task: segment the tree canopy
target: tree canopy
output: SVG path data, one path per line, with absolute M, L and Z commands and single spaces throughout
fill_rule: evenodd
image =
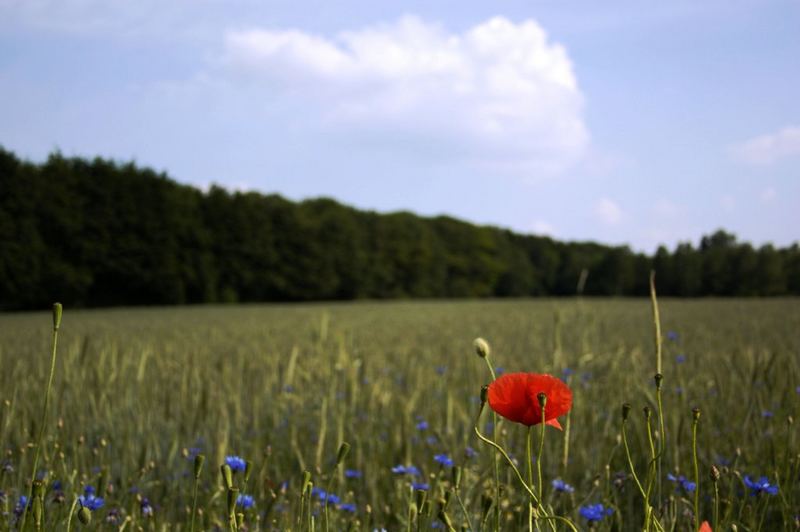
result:
M 228 191 L 214 185 L 206 192 L 181 184 L 149 169 L 102 159 L 66 158 L 56 152 L 41 164 L 24 161 L 0 147 L 0 309 L 43 308 L 56 299 L 72 306 L 92 306 L 228 302 L 339 300 L 371 298 L 435 298 L 552 296 L 574 295 L 582 272 L 586 272 L 585 295 L 647 295 L 648 271 L 657 271 L 659 294 L 677 296 L 771 296 L 800 294 L 800 248 L 797 244 L 781 249 L 766 245 L 756 248 L 721 230 L 703 238 L 697 247 L 684 242 L 671 251 L 661 246 L 652 257 L 622 247 L 583 242 L 560 242 L 547 237 L 519 234 L 498 227 L 478 226 L 445 216 L 427 218 L 404 212 L 384 214 L 358 210 L 324 198 L 293 202 L 278 195 Z

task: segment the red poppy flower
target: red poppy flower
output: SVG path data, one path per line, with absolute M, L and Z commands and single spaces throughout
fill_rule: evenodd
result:
M 713 532 L 711 527 L 708 521 L 704 521 L 701 525 L 698 532 Z
M 556 418 L 568 412 L 572 403 L 572 392 L 562 380 L 547 374 L 525 373 L 510 373 L 501 376 L 490 384 L 488 390 L 488 401 L 491 408 L 500 415 L 512 421 L 529 426 L 538 424 L 542 422 L 541 409 L 538 399 L 538 394 L 543 392 L 547 398 L 544 415 L 544 422 L 561 430 L 561 426 Z

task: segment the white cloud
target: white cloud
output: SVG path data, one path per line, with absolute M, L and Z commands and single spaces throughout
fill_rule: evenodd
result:
M 720 204 L 725 211 L 730 212 L 734 211 L 736 207 L 736 200 L 733 196 L 729 195 L 725 195 L 720 198 Z
M 555 227 L 551 224 L 545 221 L 541 220 L 536 220 L 531 226 L 531 231 L 535 234 L 551 236 L 554 236 L 556 233 Z
M 423 152 L 434 158 L 482 165 L 527 176 L 560 173 L 580 160 L 589 144 L 589 134 L 582 115 L 583 99 L 566 50 L 559 44 L 550 42 L 543 28 L 533 19 L 516 24 L 502 17 L 492 18 L 462 33 L 449 33 L 442 27 L 408 15 L 397 22 L 340 33 L 333 39 L 297 30 L 248 29 L 227 33 L 221 71 L 216 74 L 231 77 L 234 83 L 249 83 L 263 88 L 264 99 L 289 98 L 291 107 L 307 115 L 295 118 L 330 132 L 333 137 L 344 134 L 347 142 L 413 153 Z
M 764 189 L 760 194 L 760 198 L 763 203 L 768 203 L 773 201 L 777 197 L 777 193 L 774 187 L 771 186 Z
M 654 207 L 654 211 L 658 216 L 666 218 L 672 218 L 678 215 L 680 211 L 679 207 L 674 203 L 670 201 L 665 199 L 660 199 Z
M 782 159 L 794 156 L 800 156 L 800 126 L 787 126 L 777 132 L 760 136 L 753 138 L 733 147 L 732 152 L 735 158 L 750 164 L 763 165 L 772 164 Z
M 601 198 L 596 202 L 594 212 L 595 216 L 605 225 L 617 225 L 622 221 L 623 213 L 618 204 L 609 198 Z

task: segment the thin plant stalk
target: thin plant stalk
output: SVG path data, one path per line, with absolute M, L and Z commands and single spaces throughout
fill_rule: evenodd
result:
M 661 389 L 661 381 L 663 380 L 662 363 L 662 340 L 660 319 L 655 282 L 655 271 L 651 271 L 649 281 L 652 310 L 654 327 L 656 359 L 656 392 L 659 423 L 659 448 L 656 472 L 656 495 L 657 501 L 661 501 L 662 489 L 662 457 L 664 454 L 666 439 Z
M 532 451 L 531 453 L 533 427 L 531 424 L 526 432 L 526 460 L 528 484 L 533 490 Z M 528 503 L 528 527 L 531 532 L 533 529 L 533 517 L 534 509 L 530 500 Z
M 697 450 L 697 428 L 700 416 L 700 412 L 699 408 L 694 408 L 693 411 L 692 436 L 692 453 L 695 485 L 693 505 L 694 505 L 694 526 L 695 530 L 699 530 L 699 495 L 700 489 L 699 472 Z
M 72 524 L 72 519 L 76 508 L 79 502 L 79 498 L 76 496 L 70 508 L 67 520 L 66 532 L 71 532 Z
M 203 455 L 196 455 L 194 461 L 194 475 L 195 479 L 193 491 L 192 516 L 190 526 L 190 531 L 194 532 L 195 526 L 195 521 L 197 510 L 198 487 L 199 483 L 200 475 L 205 458 Z
M 53 380 L 54 378 L 57 355 L 57 342 L 62 314 L 62 305 L 56 302 L 53 306 L 53 324 L 52 347 L 50 370 L 46 390 L 40 425 L 34 453 L 33 466 L 27 502 L 29 505 L 32 500 L 34 483 L 36 479 L 38 464 L 46 423 Z M 22 514 L 19 530 L 24 532 L 27 514 L 27 505 Z
M 500 482 L 499 459 L 496 453 L 493 457 L 493 462 L 495 490 L 495 506 L 494 510 L 495 518 L 495 530 L 500 530 Z M 484 359 L 486 363 L 493 381 L 496 380 L 496 374 L 491 362 L 488 352 Z M 492 412 L 493 429 L 496 440 L 499 433 L 498 428 L 498 419 L 496 413 Z
M 543 491 L 542 468 L 541 468 L 545 434 L 546 425 L 545 420 L 545 406 L 546 398 L 542 393 L 539 398 L 541 409 L 541 424 L 539 448 L 537 456 L 537 478 L 539 490 L 539 499 L 543 501 Z

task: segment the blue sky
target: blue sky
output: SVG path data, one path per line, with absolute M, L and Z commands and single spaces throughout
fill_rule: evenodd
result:
M 183 0 L 0 0 L 0 144 L 24 157 L 39 161 L 56 148 L 65 154 L 129 160 L 164 171 L 177 180 L 206 188 L 212 181 L 230 188 L 277 192 L 293 199 L 328 196 L 358 207 L 382 211 L 409 210 L 426 215 L 444 214 L 562 239 L 625 243 L 640 251 L 692 240 L 721 226 L 754 243 L 790 244 L 800 238 L 800 5 L 799 1 L 547 2 L 520 1 L 466 2 Z

